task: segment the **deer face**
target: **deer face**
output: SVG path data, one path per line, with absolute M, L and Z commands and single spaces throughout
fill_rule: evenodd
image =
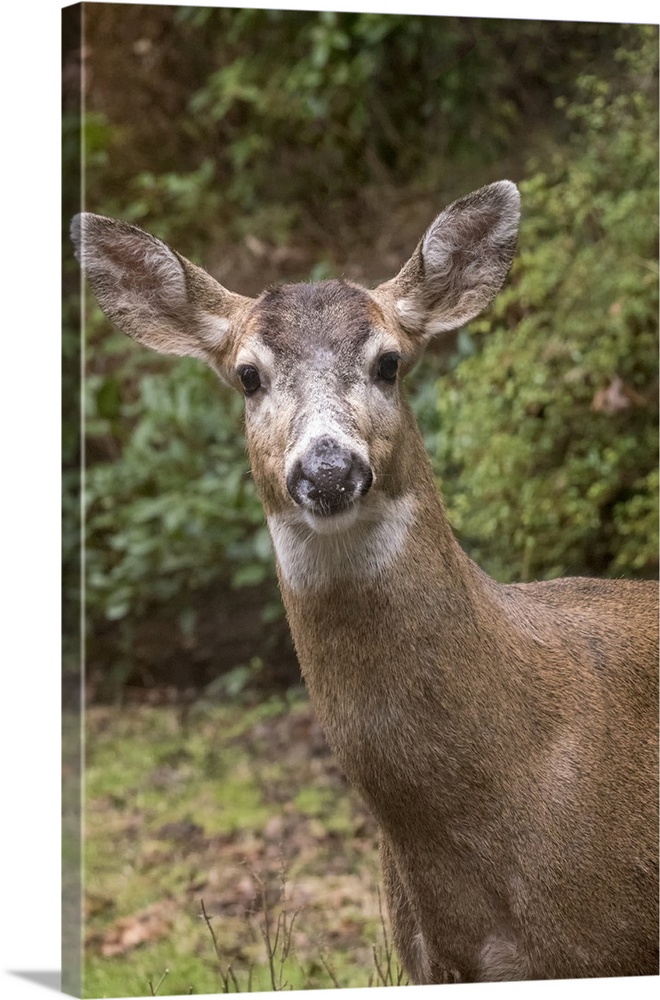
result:
M 301 523 L 324 535 L 343 531 L 374 505 L 373 494 L 397 488 L 390 474 L 393 454 L 401 437 L 400 377 L 414 354 L 414 345 L 387 317 L 378 300 L 362 288 L 340 281 L 285 286 L 265 292 L 255 303 L 225 372 L 245 394 L 247 439 L 255 477 L 269 514 L 298 511 Z

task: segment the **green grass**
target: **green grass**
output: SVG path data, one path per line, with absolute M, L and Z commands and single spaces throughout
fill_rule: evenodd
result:
M 199 704 L 186 707 L 91 708 L 87 713 L 84 827 L 85 922 L 84 997 L 142 996 L 218 992 L 382 984 L 389 946 L 384 943 L 377 886 L 376 828 L 370 816 L 346 784 L 327 751 L 305 700 L 285 706 L 281 701 L 254 706 Z M 374 944 L 383 956 L 380 975 L 374 961 Z

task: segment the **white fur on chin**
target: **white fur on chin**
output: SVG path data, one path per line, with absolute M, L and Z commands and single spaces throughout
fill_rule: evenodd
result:
M 343 580 L 372 580 L 387 570 L 403 550 L 415 516 L 416 502 L 411 492 L 395 498 L 374 492 L 342 514 L 321 518 L 299 508 L 268 516 L 268 525 L 281 574 L 287 585 L 296 591 L 325 589 Z

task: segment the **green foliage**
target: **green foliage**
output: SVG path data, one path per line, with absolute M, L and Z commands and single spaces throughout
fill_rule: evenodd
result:
M 242 402 L 237 394 L 221 390 L 215 377 L 198 362 L 186 359 L 167 373 L 144 374 L 137 384 L 134 400 L 116 374 L 90 376 L 86 381 L 89 437 L 108 452 L 122 455 L 120 461 L 98 461 L 89 468 L 86 479 L 87 571 L 87 600 L 92 611 L 101 611 L 107 619 L 140 618 L 152 602 L 166 602 L 223 576 L 237 585 L 259 583 L 272 573 L 272 553 L 261 509 L 247 466 L 243 436 L 240 429 Z
M 92 63 L 82 131 L 75 113 L 64 118 L 64 162 L 68 188 L 65 223 L 77 208 L 76 160 L 83 142 L 86 207 L 142 224 L 202 264 L 214 248 L 232 245 L 232 265 L 244 281 L 264 258 L 240 259 L 248 238 L 269 248 L 316 247 L 329 256 L 295 276 L 317 280 L 342 271 L 354 247 L 381 246 L 382 235 L 396 229 L 381 266 L 420 236 L 413 207 L 420 191 L 439 208 L 446 188 L 460 193 L 500 175 L 542 140 L 545 155 L 527 171 L 520 257 L 491 317 L 457 338 L 461 364 L 438 392 L 431 378 L 414 375 L 414 403 L 428 447 L 436 457 L 453 518 L 475 556 L 499 576 L 511 578 L 569 572 L 649 573 L 654 569 L 657 482 L 654 401 L 656 280 L 655 249 L 657 118 L 651 67 L 655 31 L 641 27 L 351 13 L 98 4 L 86 10 L 86 50 Z M 130 673 L 135 629 L 157 609 L 167 608 L 190 631 L 200 587 L 275 584 L 271 551 L 240 434 L 241 402 L 197 362 L 157 358 L 113 332 L 90 298 L 87 302 L 85 416 L 86 603 L 92 664 L 99 635 L 109 646 L 118 680 Z M 65 581 L 70 635 L 78 631 L 79 455 L 78 397 L 80 392 L 78 271 L 65 234 Z M 251 681 L 239 663 L 223 691 L 237 695 Z M 271 620 L 282 613 L 275 597 L 264 611 Z M 396 223 L 383 214 L 396 203 Z
M 465 360 L 441 386 L 438 403 L 441 426 L 437 456 L 443 488 L 453 520 L 474 557 L 503 579 L 522 579 L 572 574 L 648 575 L 656 572 L 658 549 L 657 394 L 658 318 L 657 215 L 658 210 L 657 59 L 654 31 L 649 31 L 637 51 L 620 52 L 620 77 L 609 82 L 587 74 L 578 79 L 575 99 L 562 102 L 567 118 L 577 126 L 569 144 L 553 153 L 522 186 L 523 216 L 519 253 L 509 285 L 499 296 L 490 319 L 473 324 L 473 332 L 487 335 L 482 352 Z
M 89 139 L 94 142 L 105 128 L 111 137 L 102 164 L 95 148 L 91 186 L 103 174 L 100 199 L 120 207 L 122 216 L 137 220 L 157 218 L 164 227 L 159 233 L 176 244 L 212 239 L 219 224 L 231 239 L 243 237 L 248 214 L 251 234 L 278 243 L 313 220 L 321 224 L 329 207 L 351 219 L 361 191 L 375 183 L 410 184 L 411 179 L 442 177 L 448 158 L 455 168 L 478 161 L 482 169 L 525 139 L 530 117 L 547 128 L 557 119 L 552 100 L 585 62 L 596 67 L 610 64 L 613 50 L 634 38 L 638 26 L 573 24 L 397 14 L 210 8 L 123 8 L 120 22 L 111 10 L 89 12 L 86 23 L 100 89 Z
M 62 412 L 62 562 L 63 626 L 62 659 L 64 677 L 72 680 L 71 689 L 67 693 L 67 700 L 79 690 L 78 675 L 81 660 L 80 639 L 81 601 L 82 597 L 80 547 L 81 531 L 80 493 L 81 489 L 81 431 L 80 408 L 81 382 L 80 315 L 79 291 L 81 274 L 69 248 L 69 220 L 78 208 L 80 181 L 81 118 L 77 92 L 73 97 L 65 90 L 63 96 L 62 139 L 63 186 L 62 195 Z M 70 25 L 65 18 L 63 41 L 65 46 L 69 44 L 67 30 Z M 74 30 L 74 44 L 79 45 L 78 33 Z
M 223 194 L 231 204 L 254 213 L 272 195 L 274 174 L 280 196 L 307 201 L 321 190 L 333 198 L 354 195 L 356 184 L 366 184 L 377 174 L 403 180 L 424 170 L 430 157 L 478 156 L 484 163 L 503 153 L 529 104 L 551 113 L 551 94 L 559 79 L 565 79 L 576 56 L 582 61 L 587 51 L 596 60 L 603 41 L 603 26 L 549 24 L 372 13 L 292 12 L 246 9 L 236 12 L 215 12 L 206 19 L 210 27 L 217 18 L 228 26 L 211 57 L 219 63 L 187 103 L 205 144 L 214 142 L 231 179 Z M 558 72 L 547 57 L 549 52 L 562 52 L 562 67 Z M 604 33 L 621 42 L 626 33 L 619 26 Z M 183 24 L 195 16 L 178 13 Z

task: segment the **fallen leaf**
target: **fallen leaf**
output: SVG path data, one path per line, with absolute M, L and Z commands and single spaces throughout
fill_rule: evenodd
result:
M 171 930 L 174 912 L 174 903 L 171 899 L 158 902 L 135 914 L 118 919 L 102 936 L 100 951 L 105 958 L 124 954 L 146 943 L 151 943 L 168 935 Z

